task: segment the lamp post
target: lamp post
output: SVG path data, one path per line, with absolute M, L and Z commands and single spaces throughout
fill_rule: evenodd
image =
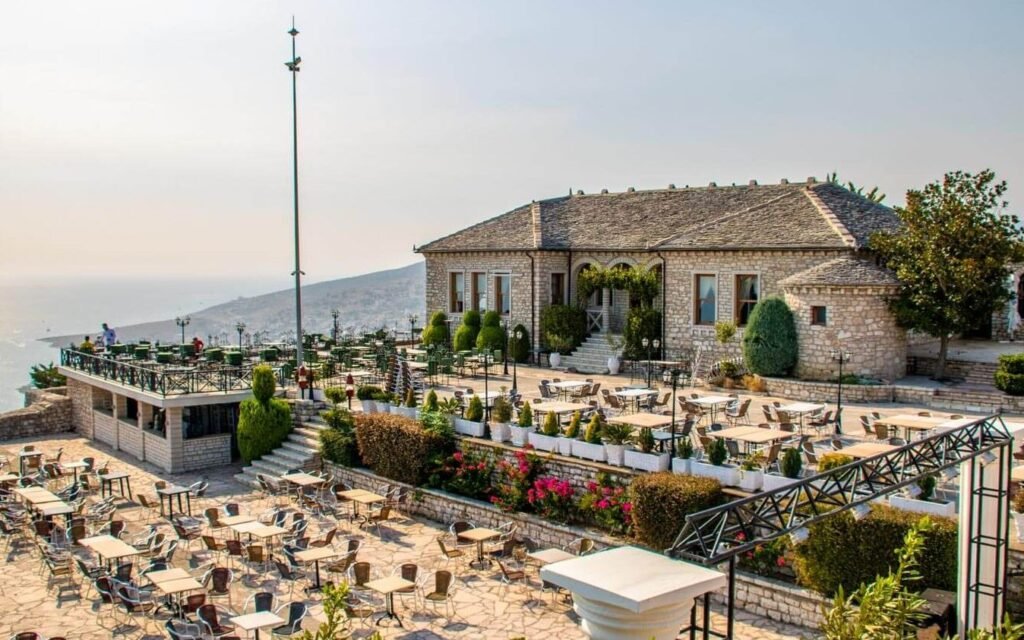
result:
M 336 309 L 332 309 L 331 314 L 333 321 L 332 338 L 336 344 L 338 340 L 338 319 L 340 314 L 340 310 Z
M 238 333 L 238 342 L 239 352 L 243 351 L 242 350 L 242 345 L 243 333 L 246 328 L 246 324 L 240 321 L 236 325 L 235 329 Z
M 181 330 L 181 344 L 185 344 L 185 327 L 189 325 L 191 320 L 190 316 L 186 315 L 185 317 L 177 317 L 175 321 L 177 325 Z
M 837 396 L 837 410 L 835 420 L 835 435 L 842 435 L 842 403 L 843 365 L 850 360 L 851 354 L 839 347 L 838 349 L 831 349 L 831 359 L 839 365 Z
M 517 358 L 513 358 L 513 372 L 512 391 L 513 395 L 518 395 L 517 390 Z M 514 334 L 517 346 L 523 337 L 521 329 L 516 329 Z
M 305 274 L 300 269 L 299 201 L 298 182 L 297 121 L 297 74 L 300 70 L 301 57 L 297 57 L 295 39 L 299 32 L 295 29 L 293 17 L 293 26 L 288 32 L 292 37 L 292 59 L 285 63 L 292 76 L 293 137 L 293 195 L 294 213 L 293 217 L 294 239 L 294 270 L 292 274 L 295 279 L 296 344 L 296 367 L 300 368 L 303 364 L 303 340 L 301 294 L 301 276 Z
M 676 448 L 675 440 L 676 430 L 676 416 L 677 406 L 676 395 L 679 378 L 682 372 L 677 368 L 673 368 L 672 370 L 666 371 L 663 379 L 667 383 L 671 382 L 672 396 L 672 415 L 671 428 L 670 460 L 675 458 Z
M 504 337 L 503 360 L 503 375 L 508 377 L 508 356 L 509 344 L 508 321 L 504 320 L 502 324 Z
M 646 379 L 647 387 L 651 387 L 652 373 L 652 359 L 651 357 L 652 349 L 657 350 L 660 346 L 660 340 L 656 338 L 652 341 L 645 337 L 641 341 L 642 346 L 646 349 L 647 361 L 647 366 Z
M 481 350 L 480 356 L 483 358 L 483 364 L 485 381 L 484 406 L 484 426 L 486 430 L 489 418 L 490 407 L 488 402 L 489 390 L 489 362 L 491 350 L 488 347 Z
M 415 326 L 418 320 L 418 316 L 415 314 L 410 314 L 408 318 L 410 325 L 410 341 L 412 345 L 415 345 Z

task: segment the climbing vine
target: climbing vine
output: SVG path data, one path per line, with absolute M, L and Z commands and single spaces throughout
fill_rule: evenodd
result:
M 632 299 L 638 301 L 641 307 L 651 308 L 660 290 L 660 284 L 657 272 L 652 268 L 637 266 L 626 269 L 591 266 L 580 271 L 577 277 L 577 290 L 580 301 L 585 300 L 594 292 L 604 288 L 628 291 Z

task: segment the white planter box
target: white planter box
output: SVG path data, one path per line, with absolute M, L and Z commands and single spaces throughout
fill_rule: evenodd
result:
M 587 443 L 581 440 L 572 440 L 572 455 L 581 458 L 601 462 L 606 460 L 605 444 L 593 444 Z
M 762 471 L 754 470 L 745 470 L 741 469 L 741 477 L 739 485 L 742 490 L 750 492 L 755 492 L 760 490 L 763 484 L 764 473 Z
M 529 443 L 535 447 L 538 451 L 553 452 L 558 452 L 558 440 L 561 439 L 557 436 L 549 436 L 536 432 L 529 433 Z
M 391 409 L 392 405 L 389 403 L 383 403 L 378 401 L 376 404 L 378 413 L 391 413 Z
M 521 447 L 527 445 L 529 433 L 533 431 L 533 427 L 523 427 L 513 424 L 509 424 L 508 427 L 510 433 L 510 437 L 513 444 Z
M 672 466 L 672 471 L 677 474 L 686 475 L 691 475 L 691 467 L 692 459 L 688 458 L 684 459 L 680 458 L 673 458 L 671 462 Z
M 572 445 L 573 439 L 564 436 L 558 438 L 557 447 L 557 452 L 564 456 L 572 456 Z
M 457 433 L 468 436 L 480 438 L 484 437 L 484 426 L 482 422 L 476 422 L 456 417 L 454 420 L 454 428 Z
M 956 504 L 952 502 L 935 502 L 913 499 L 902 496 L 893 495 L 889 497 L 889 503 L 891 507 L 913 512 L 952 518 L 956 516 Z
M 626 445 L 620 445 L 606 444 L 604 445 L 606 457 L 608 464 L 615 466 L 623 466 L 624 454 L 626 449 Z
M 490 423 L 490 436 L 492 441 L 501 443 L 509 440 L 511 435 L 508 423 Z
M 740 482 L 740 468 L 731 466 L 717 466 L 709 463 L 697 462 L 696 461 L 691 464 L 691 471 L 692 475 L 717 479 L 724 486 L 737 486 Z
M 377 412 L 376 402 L 372 400 L 361 400 L 362 412 L 368 414 L 372 414 Z
M 670 453 L 646 453 L 637 449 L 627 448 L 624 454 L 624 465 L 631 468 L 651 472 L 668 471 L 670 459 Z
M 418 419 L 419 409 L 416 407 L 396 407 L 398 406 L 392 408 L 392 413 L 397 413 L 406 417 L 413 419 Z
M 763 474 L 762 483 L 762 491 L 766 492 L 793 484 L 800 480 L 800 478 L 791 479 L 784 476 L 772 474 Z

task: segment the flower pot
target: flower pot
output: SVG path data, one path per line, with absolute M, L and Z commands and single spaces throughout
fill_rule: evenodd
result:
M 1013 517 L 1017 534 L 1018 541 L 1024 541 L 1024 513 L 1010 512 Z
M 387 414 L 391 412 L 392 405 L 388 402 L 383 402 L 377 401 L 376 404 L 378 412 Z
M 737 486 L 740 482 L 740 467 L 722 465 L 718 466 L 707 463 L 695 461 L 691 463 L 691 471 L 692 475 L 717 479 L 724 486 Z
M 760 490 L 763 484 L 764 473 L 759 470 L 745 470 L 741 469 L 741 476 L 739 486 L 742 490 L 749 492 L 755 492 Z
M 953 502 L 936 502 L 913 499 L 904 496 L 894 495 L 889 496 L 889 503 L 891 507 L 913 512 L 952 518 L 956 516 L 956 504 Z
M 608 464 L 615 466 L 623 466 L 624 454 L 626 447 L 625 445 L 606 444 L 604 445 L 606 457 Z
M 361 400 L 362 412 L 368 414 L 372 414 L 377 412 L 376 402 L 373 400 Z
M 579 440 L 573 440 L 571 444 L 572 452 L 573 456 L 585 459 L 601 462 L 606 460 L 605 444 L 592 444 Z
M 687 475 L 691 475 L 691 467 L 692 459 L 688 458 L 673 458 L 671 462 L 672 466 L 672 471 L 677 474 Z
M 528 437 L 528 442 L 540 451 L 553 452 L 557 452 L 558 448 L 558 440 L 561 439 L 557 436 L 550 436 L 537 432 L 531 432 Z
M 481 422 L 477 422 L 456 417 L 454 419 L 454 428 L 457 433 L 467 436 L 481 438 L 485 436 L 484 424 Z
M 557 352 L 552 352 L 549 356 L 549 361 L 551 368 L 558 368 L 561 364 L 561 354 Z
M 392 413 L 397 413 L 406 417 L 413 419 L 418 419 L 418 407 L 396 407 L 398 406 L 392 408 Z
M 511 440 L 515 446 L 525 446 L 528 441 L 528 434 L 533 431 L 533 426 L 523 427 L 513 424 L 509 424 L 508 427 Z
M 572 456 L 572 446 L 573 438 L 563 437 L 558 437 L 557 447 L 557 451 L 560 455 L 567 456 Z
M 652 472 L 666 471 L 669 467 L 670 457 L 670 453 L 646 453 L 639 449 L 627 448 L 624 453 L 624 465 L 634 469 Z
M 505 423 L 494 422 L 490 424 L 490 437 L 492 441 L 501 443 L 509 440 L 511 434 L 510 433 L 509 425 Z
M 620 367 L 620 359 L 616 356 L 610 356 L 607 361 L 607 365 L 609 370 L 609 375 L 617 375 L 619 371 Z
M 788 478 L 782 475 L 770 474 L 763 474 L 762 481 L 762 491 L 766 492 L 785 487 L 800 481 L 800 478 Z

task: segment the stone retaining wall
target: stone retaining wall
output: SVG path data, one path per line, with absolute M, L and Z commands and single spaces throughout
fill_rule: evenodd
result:
M 818 628 L 823 619 L 822 607 L 827 605 L 830 601 L 816 592 L 783 582 L 745 573 L 737 573 L 735 596 L 735 607 L 772 620 L 803 627 Z M 724 595 L 717 595 L 714 600 L 724 605 L 725 601 Z
M 32 389 L 25 392 L 26 407 L 0 413 L 0 439 L 4 440 L 65 432 L 72 430 L 71 417 L 71 400 L 67 397 L 65 387 L 44 390 Z
M 95 439 L 108 445 L 116 450 L 118 447 L 118 432 L 116 419 L 111 415 L 105 412 L 98 410 L 93 410 L 93 431 Z
M 189 439 L 184 440 L 184 470 L 187 471 L 227 465 L 231 463 L 231 434 L 220 434 L 201 438 Z
M 825 382 L 807 381 L 792 379 L 765 377 L 767 395 L 796 400 L 835 403 L 839 385 Z M 893 387 L 889 385 L 847 385 L 843 384 L 843 402 L 875 404 L 893 402 Z

